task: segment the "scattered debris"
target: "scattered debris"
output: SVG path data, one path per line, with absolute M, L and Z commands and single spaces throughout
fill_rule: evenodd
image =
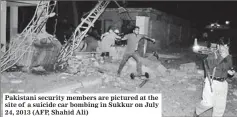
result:
M 11 73 L 10 74 L 8 77 L 11 78 L 16 78 L 16 76 Z
M 157 60 L 159 59 L 159 55 L 158 52 L 153 52 L 153 56 L 155 56 Z
M 159 54 L 159 58 L 173 59 L 177 59 L 180 58 L 179 53 L 177 53 L 172 55 L 164 54 Z
M 169 59 L 164 61 L 169 64 L 170 63 L 173 61 Z
M 22 83 L 22 80 L 16 79 L 14 79 L 10 81 L 12 84 L 18 84 Z
M 201 75 L 204 75 L 204 70 L 197 70 L 197 73 Z
M 3 75 L 1 75 L 1 83 L 8 83 L 10 81 Z
M 168 74 L 166 75 L 173 76 L 176 74 L 177 70 L 175 69 L 167 69 L 166 73 Z
M 79 88 L 77 88 L 71 91 L 73 93 L 81 94 L 79 93 L 81 93 L 80 89 L 81 91 L 81 87 Z
M 37 67 L 33 67 L 31 71 L 33 74 L 42 75 L 50 74 L 49 73 L 49 72 L 45 70 L 43 66 L 39 66 Z
M 233 94 L 234 95 L 237 97 L 237 91 L 234 91 Z
M 188 87 L 187 90 L 192 91 L 196 91 L 196 86 L 194 85 L 192 85 Z
M 26 92 L 22 89 L 18 89 L 17 93 L 18 92 L 19 93 L 23 93 Z
M 72 76 L 72 74 L 66 73 L 62 73 L 57 76 L 62 79 L 66 79 L 70 76 Z
M 192 62 L 192 63 L 181 64 L 180 66 L 180 70 L 183 71 L 190 73 L 192 73 L 197 72 L 197 68 L 196 64 Z
M 10 89 L 9 93 L 17 93 L 19 92 L 15 89 Z
M 158 73 L 159 73 L 163 76 L 166 76 L 167 72 L 167 68 L 165 67 L 160 63 L 161 64 L 156 64 L 158 65 L 156 69 Z
M 151 78 L 158 76 L 166 76 L 167 74 L 167 68 L 162 65 L 161 62 L 157 61 L 159 62 L 155 62 L 144 58 L 141 58 L 142 66 L 143 73 L 144 72 L 148 72 L 150 74 Z M 125 65 L 129 67 L 128 70 L 125 71 L 129 73 L 129 74 L 133 72 L 136 72 L 136 61 L 133 59 L 129 59 L 127 64 Z
M 177 72 L 173 75 L 177 78 L 185 78 L 183 77 L 187 76 L 187 72 L 183 71 L 175 71 Z

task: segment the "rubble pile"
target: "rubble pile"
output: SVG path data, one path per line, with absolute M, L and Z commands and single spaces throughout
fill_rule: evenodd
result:
M 34 67 L 39 65 L 44 67 L 45 70 L 50 71 L 48 70 L 53 70 L 55 62 L 57 61 L 57 57 L 59 53 L 62 46 L 60 42 L 55 37 L 51 35 L 46 33 L 38 34 L 36 38 L 38 38 L 33 42 L 34 54 L 33 54 L 31 66 Z
M 54 63 L 57 61 L 57 56 L 60 50 L 62 45 L 61 44 L 55 37 L 46 32 L 43 32 L 38 34 L 34 33 L 25 37 L 25 35 L 17 35 L 12 38 L 10 43 L 9 46 L 9 53 L 15 53 L 14 57 L 15 56 L 19 58 L 19 59 L 16 64 L 17 66 L 21 66 L 23 70 L 28 72 L 32 68 L 40 66 L 47 71 L 53 70 Z
M 132 80 L 128 77 L 122 77 L 118 78 L 114 75 L 110 74 L 103 74 L 102 77 L 102 87 L 100 88 L 105 89 L 116 89 L 120 91 L 125 91 L 134 92 L 138 86 L 141 81 L 139 80 Z
M 78 56 L 72 57 L 68 60 L 68 67 L 67 72 L 71 74 L 76 74 L 78 73 L 83 76 L 88 75 L 96 74 L 98 70 L 97 68 L 99 65 L 99 61 L 90 55 L 76 55 Z
M 117 78 L 116 74 L 118 69 L 119 63 L 120 62 L 103 62 L 103 59 L 98 56 L 99 57 L 91 56 L 91 54 L 82 54 L 73 57 L 68 60 L 68 65 L 67 72 L 71 74 L 77 75 L 85 77 L 91 76 L 95 76 L 99 79 L 101 79 L 101 83 L 98 84 L 100 84 L 102 89 L 106 87 L 112 87 L 117 89 L 118 88 L 125 87 L 131 84 L 122 79 L 124 78 Z M 130 80 L 129 76 L 125 78 L 128 80 Z
M 142 69 L 143 73 L 147 72 L 149 73 L 151 78 L 161 77 L 161 76 L 163 77 L 167 75 L 167 68 L 162 65 L 161 62 L 157 61 L 157 62 L 152 61 L 145 58 L 141 58 L 142 64 Z M 133 72 L 136 72 L 136 61 L 133 59 L 129 59 L 128 62 L 124 68 L 124 70 L 122 71 L 129 73 L 129 74 Z
M 136 61 L 132 58 L 128 60 L 123 69 L 120 77 L 117 77 L 116 74 L 120 63 L 115 60 L 111 62 L 104 61 L 104 62 L 100 61 L 103 59 L 98 55 L 99 56 L 93 56 L 90 54 L 83 54 L 81 53 L 69 59 L 68 64 L 68 73 L 85 77 L 92 76 L 94 76 L 101 82 L 97 84 L 97 89 L 101 91 L 108 91 L 113 90 L 133 92 L 138 90 L 137 88 L 142 81 L 139 79 L 130 80 L 130 74 L 132 73 L 136 73 Z M 161 61 L 157 60 L 156 61 L 150 60 L 147 58 L 143 58 L 141 57 L 140 59 L 142 63 L 142 69 L 143 73 L 148 72 L 150 77 L 149 86 L 147 85 L 143 86 L 149 88 L 153 87 L 154 91 L 159 89 L 156 83 L 158 82 L 167 86 L 171 87 L 175 85 L 173 82 L 174 80 L 177 84 L 176 85 L 185 83 L 189 80 L 195 79 L 199 79 L 203 77 L 203 76 L 204 75 L 199 73 L 201 72 L 203 73 L 203 71 L 197 69 L 196 64 L 194 63 L 189 63 L 181 64 L 179 69 L 172 68 L 168 69 L 163 65 Z M 185 88 L 190 91 L 196 91 L 196 87 L 192 86 L 192 84 L 185 85 Z
M 32 42 L 33 40 L 31 39 L 36 37 L 36 34 L 33 33 L 32 35 L 25 37 L 23 36 L 25 35 L 19 35 L 19 34 L 14 36 L 10 39 L 9 48 L 9 53 L 14 53 L 16 51 L 16 55 L 16 56 L 20 56 L 24 53 L 25 53 L 22 57 L 18 62 L 17 65 L 20 66 L 30 66 L 33 54 L 33 50 L 32 48 L 28 49 L 27 49 L 30 45 Z M 14 50 L 14 48 L 18 48 L 20 50 L 17 50 L 19 51 Z M 23 44 L 22 41 L 24 40 L 25 40 Z

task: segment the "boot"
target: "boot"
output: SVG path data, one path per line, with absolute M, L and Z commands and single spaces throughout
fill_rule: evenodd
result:
M 198 116 L 195 110 L 194 113 L 193 117 L 199 117 L 199 114 Z

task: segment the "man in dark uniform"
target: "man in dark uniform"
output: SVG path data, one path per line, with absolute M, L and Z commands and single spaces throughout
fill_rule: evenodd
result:
M 211 108 L 213 108 L 213 111 L 212 116 L 215 117 L 222 117 L 224 113 L 226 105 L 226 102 L 228 90 L 228 84 L 226 80 L 228 78 L 230 78 L 234 76 L 235 72 L 232 65 L 232 57 L 229 53 L 229 47 L 227 43 L 226 39 L 220 38 L 219 43 L 218 50 L 216 54 L 208 55 L 207 59 L 206 57 L 207 70 L 212 74 L 214 70 L 214 76 L 210 76 L 211 80 L 209 81 L 206 77 L 205 82 L 205 86 L 210 86 L 210 81 L 212 86 L 208 88 L 204 87 L 202 98 L 203 98 L 201 102 L 197 105 L 194 115 L 194 117 L 197 117 L 202 113 Z M 209 90 L 212 89 L 212 92 Z
M 155 43 L 155 39 L 152 39 L 144 35 L 139 34 L 139 30 L 140 28 L 136 26 L 133 30 L 133 33 L 128 34 L 124 36 L 121 40 L 127 40 L 127 44 L 125 52 L 122 60 L 120 64 L 119 68 L 117 72 L 117 74 L 119 77 L 124 66 L 128 60 L 128 59 L 132 57 L 136 60 L 137 66 L 137 74 L 135 74 L 135 76 L 139 76 L 138 77 L 142 75 L 142 64 L 140 60 L 139 59 L 139 54 L 137 50 L 138 50 L 138 44 L 141 39 L 146 39 L 152 41 L 154 43 Z

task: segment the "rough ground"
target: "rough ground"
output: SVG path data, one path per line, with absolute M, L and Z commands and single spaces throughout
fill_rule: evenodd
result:
M 135 70 L 134 62 L 131 60 L 124 68 L 121 78 L 116 77 L 115 74 L 118 67 L 118 62 L 108 63 L 103 64 L 95 71 L 91 70 L 91 72 L 83 73 L 76 75 L 72 75 L 64 73 L 54 73 L 47 75 L 36 75 L 19 72 L 3 73 L 1 81 L 1 92 L 4 93 L 10 92 L 14 93 L 15 92 L 36 93 L 41 92 L 48 93 L 52 92 L 65 93 L 135 93 L 162 93 L 163 116 L 192 116 L 195 104 L 199 102 L 201 98 L 202 84 L 203 71 L 201 70 L 200 63 L 198 56 L 187 51 L 177 52 L 169 52 L 163 51 L 160 56 L 160 60 L 158 61 L 154 58 L 148 56 L 149 60 L 144 58 L 143 62 L 145 66 L 143 66 L 143 71 L 148 71 L 151 75 L 150 81 L 141 88 L 136 87 L 142 82 L 138 79 L 132 80 L 129 77 L 129 73 Z M 233 117 L 237 115 L 237 80 L 236 76 L 231 80 L 229 80 L 229 89 L 227 105 L 225 113 L 225 117 L 229 116 Z M 208 112 L 201 116 L 210 116 L 212 111 L 208 111 Z M 197 70 L 192 66 L 195 65 L 199 66 Z M 182 65 L 186 63 L 192 63 L 190 64 Z M 187 67 L 191 67 L 188 70 Z

